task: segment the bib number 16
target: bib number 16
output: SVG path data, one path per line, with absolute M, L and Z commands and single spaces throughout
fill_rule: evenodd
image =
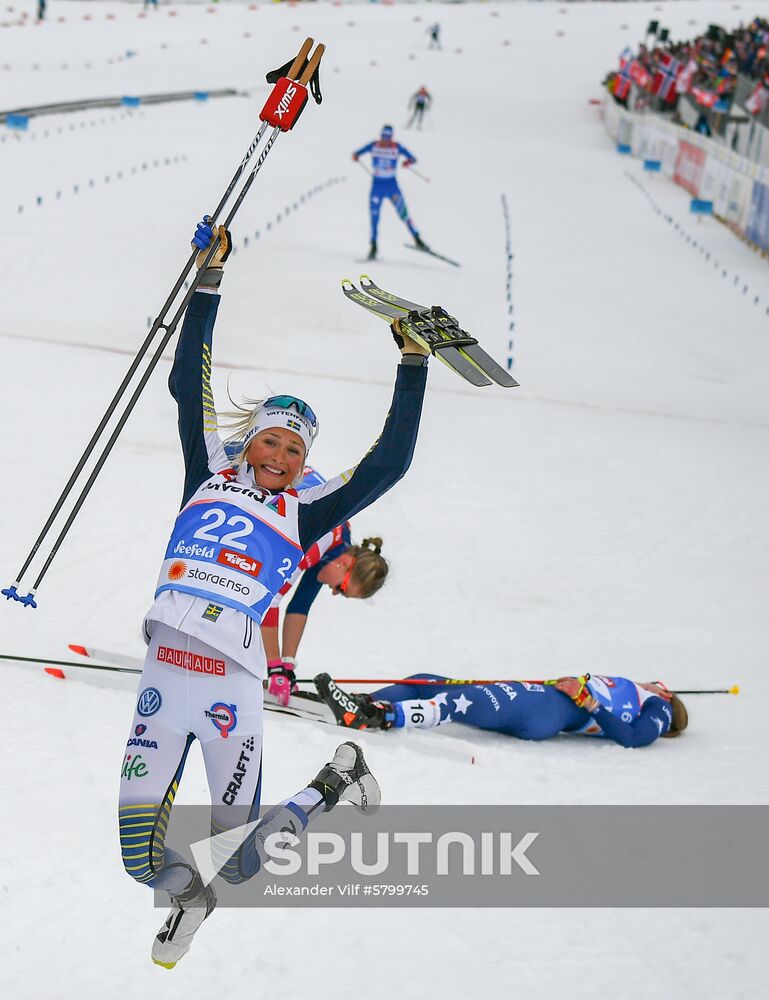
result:
M 253 531 L 255 526 L 253 521 L 242 515 L 234 515 L 227 518 L 226 512 L 219 508 L 211 508 L 201 516 L 201 521 L 212 522 L 208 525 L 202 526 L 195 531 L 193 537 L 200 540 L 231 547 L 244 552 L 247 550 L 247 545 L 237 540 L 249 536 Z M 214 534 L 225 525 L 239 530 L 226 531 L 220 534 Z

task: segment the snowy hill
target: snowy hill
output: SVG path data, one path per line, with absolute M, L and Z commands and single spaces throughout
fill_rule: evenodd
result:
M 591 671 L 665 680 L 671 687 L 742 685 L 740 698 L 691 698 L 688 734 L 641 751 L 566 738 L 535 745 L 468 731 L 363 738 L 387 801 L 406 803 L 767 803 L 766 668 L 769 316 L 655 215 L 629 172 L 733 274 L 763 293 L 767 265 L 715 222 L 691 222 L 685 193 L 616 155 L 590 99 L 622 47 L 640 39 L 653 9 L 676 37 L 769 11 L 764 0 L 738 10 L 725 3 L 289 5 L 165 6 L 140 18 L 140 5 L 51 1 L 46 24 L 0 24 L 2 109 L 63 100 L 233 87 L 238 97 L 33 118 L 27 132 L 2 131 L 2 392 L 9 418 L 3 440 L 2 586 L 9 584 L 185 260 L 193 223 L 217 201 L 256 129 L 266 71 L 287 61 L 307 34 L 326 42 L 322 106 L 309 106 L 294 132 L 280 137 L 233 226 L 237 250 L 226 271 L 217 329 L 214 384 L 218 399 L 286 390 L 313 401 L 323 427 L 312 459 L 327 475 L 354 464 L 379 433 L 397 359 L 386 327 L 345 301 L 338 280 L 368 270 L 383 286 L 417 300 L 443 303 L 500 359 L 509 353 L 502 193 L 509 202 L 513 253 L 514 373 L 522 388 L 473 390 L 434 362 L 415 463 L 406 479 L 354 522 L 354 535 L 382 534 L 393 574 L 371 602 L 317 601 L 301 652 L 301 672 L 398 677 L 422 669 L 460 677 L 537 677 Z M 272 997 L 464 997 L 470 989 L 535 997 L 705 997 L 754 1000 L 767 990 L 766 915 L 752 911 L 627 910 L 221 911 L 201 930 L 193 951 L 172 974 L 150 965 L 149 947 L 162 915 L 121 870 L 116 831 L 117 778 L 136 683 L 82 672 L 57 682 L 36 666 L 7 663 L 1 668 L 7 713 L 0 763 L 7 821 L 0 854 L 3 960 L 0 982 L 15 999 L 204 996 L 213 988 Z M 2 605 L 3 652 L 62 658 L 73 641 L 142 656 L 139 629 L 180 494 L 181 467 L 172 402 L 165 387 L 171 353 L 152 380 L 40 591 L 38 611 Z M 385 205 L 376 265 L 359 264 L 368 246 L 368 179 L 349 157 L 387 121 L 430 179 L 401 178 L 410 212 L 431 246 L 463 261 L 459 271 L 404 249 L 406 230 Z M 339 741 L 337 731 L 290 718 L 267 716 L 263 802 L 275 802 L 306 783 Z M 436 101 L 423 131 L 405 131 L 407 99 L 423 83 Z M 191 754 L 178 802 L 206 801 L 203 762 Z M 442 24 L 444 51 L 427 50 L 425 25 Z

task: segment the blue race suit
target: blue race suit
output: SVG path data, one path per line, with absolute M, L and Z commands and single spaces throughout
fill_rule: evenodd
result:
M 625 677 L 595 677 L 587 685 L 601 706 L 592 714 L 579 707 L 566 695 L 551 685 L 516 681 L 508 683 L 484 685 L 392 685 L 378 690 L 371 695 L 373 701 L 386 701 L 394 705 L 398 726 L 398 702 L 410 703 L 414 698 L 438 703 L 440 707 L 440 724 L 450 721 L 528 740 L 545 740 L 564 732 L 607 737 L 624 747 L 641 747 L 650 744 L 670 730 L 672 714 L 669 704 L 663 699 L 639 688 Z M 441 680 L 440 675 L 421 674 L 414 677 Z
M 399 217 L 403 220 L 413 237 L 418 237 L 418 231 L 410 219 L 404 198 L 397 183 L 396 170 L 400 156 L 404 157 L 407 164 L 414 164 L 417 160 L 405 147 L 398 143 L 380 139 L 369 143 L 353 153 L 356 159 L 367 152 L 371 154 L 373 179 L 370 194 L 371 242 L 376 242 L 382 202 L 387 198 L 391 200 Z

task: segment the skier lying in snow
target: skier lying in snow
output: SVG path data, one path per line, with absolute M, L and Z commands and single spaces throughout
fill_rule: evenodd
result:
M 148 650 L 121 773 L 119 815 L 122 854 L 127 872 L 141 884 L 169 892 L 173 907 L 152 948 L 153 961 L 170 969 L 188 951 L 195 931 L 215 907 L 214 891 L 183 858 L 164 844 L 166 826 L 191 743 L 200 740 L 212 799 L 211 830 L 222 834 L 259 815 L 265 656 L 257 626 L 312 544 L 390 489 L 408 470 L 415 446 L 426 382 L 427 352 L 394 328 L 393 334 L 403 356 L 397 370 L 393 400 L 380 436 L 357 466 L 319 485 L 297 493 L 309 450 L 318 432 L 318 420 L 309 405 L 291 395 L 273 396 L 243 413 L 233 438 L 244 443 L 234 467 L 220 437 L 210 384 L 211 346 L 223 267 L 232 246 L 229 233 L 221 225 L 216 232 L 221 242 L 187 308 L 169 382 L 178 410 L 185 474 L 182 505 L 165 554 L 153 603 L 144 621 Z M 219 873 L 227 882 L 243 883 L 261 868 L 257 840 L 289 823 L 304 830 L 314 817 L 347 799 L 365 812 L 377 806 L 380 792 L 357 745 L 345 742 L 312 782 L 266 815 L 257 828 L 227 859 Z M 206 222 L 199 224 L 192 244 L 200 249 L 199 269 L 215 236 Z M 198 673 L 199 662 L 212 669 Z
M 688 725 L 688 717 L 683 701 L 660 682 L 636 683 L 626 678 L 601 676 L 569 677 L 546 683 L 520 682 L 485 684 L 456 684 L 438 675 L 420 674 L 412 679 L 447 680 L 446 684 L 407 685 L 395 684 L 368 695 L 352 694 L 342 691 L 326 673 L 315 677 L 315 684 L 322 699 L 331 709 L 339 725 L 354 729 L 373 728 L 415 728 L 426 729 L 453 722 L 529 740 L 549 739 L 563 732 L 606 737 L 625 747 L 645 747 L 660 737 L 678 737 Z

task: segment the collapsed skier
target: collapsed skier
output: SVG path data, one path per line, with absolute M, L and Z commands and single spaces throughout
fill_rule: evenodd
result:
M 373 178 L 370 193 L 370 203 L 371 239 L 368 260 L 376 259 L 378 250 L 377 237 L 382 202 L 386 199 L 391 200 L 399 217 L 403 220 L 414 240 L 417 248 L 423 250 L 429 249 L 422 239 L 409 216 L 405 201 L 397 181 L 396 172 L 400 157 L 404 157 L 403 167 L 407 168 L 417 162 L 416 158 L 403 146 L 393 140 L 393 127 L 385 124 L 381 131 L 380 138 L 365 145 L 352 154 L 353 160 L 358 161 L 359 157 L 367 153 L 371 153 L 372 173 Z
M 327 673 L 314 678 L 319 694 L 332 711 L 339 725 L 354 729 L 431 728 L 453 722 L 529 740 L 545 740 L 563 733 L 603 736 L 625 747 L 645 747 L 659 738 L 679 736 L 688 725 L 688 715 L 681 699 L 659 682 L 637 683 L 626 678 L 601 676 L 566 677 L 547 683 L 513 681 L 502 683 L 457 684 L 437 675 L 419 674 L 413 680 L 447 680 L 446 684 L 393 684 L 369 695 L 349 694 L 338 687 Z
M 233 437 L 244 444 L 235 464 L 229 460 L 219 434 L 210 381 L 212 338 L 223 268 L 231 249 L 231 236 L 221 225 L 216 232 L 221 241 L 187 309 L 169 382 L 178 410 L 185 474 L 182 505 L 165 552 L 153 604 L 144 620 L 148 651 L 121 774 L 119 820 L 124 865 L 131 876 L 144 885 L 170 892 L 172 909 L 152 948 L 153 961 L 170 968 L 188 951 L 194 934 L 215 905 L 214 891 L 183 858 L 164 844 L 166 827 L 191 743 L 200 740 L 212 799 L 211 829 L 219 835 L 259 815 L 265 655 L 258 628 L 266 611 L 312 545 L 333 528 L 370 505 L 406 473 L 413 457 L 426 383 L 427 350 L 393 330 L 403 357 L 397 371 L 393 400 L 381 435 L 357 466 L 320 485 L 297 492 L 308 453 L 318 433 L 318 419 L 309 405 L 292 395 L 271 396 L 248 411 Z M 332 759 L 308 785 L 265 816 L 250 837 L 226 853 L 218 874 L 231 883 L 242 883 L 260 869 L 259 843 L 288 822 L 303 831 L 313 818 L 345 799 L 367 812 L 377 806 L 380 792 L 357 745 L 343 742 Z M 201 250 L 196 264 L 201 268 L 215 234 L 205 221 L 199 224 L 192 244 Z

